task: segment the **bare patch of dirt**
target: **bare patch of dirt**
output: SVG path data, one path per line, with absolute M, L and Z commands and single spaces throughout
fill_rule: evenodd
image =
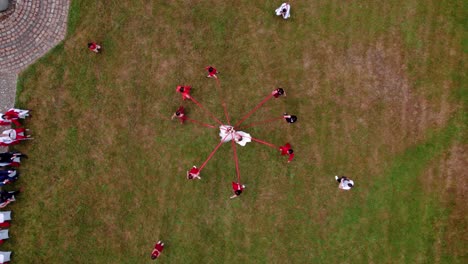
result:
M 347 109 L 341 113 L 342 125 L 349 136 L 357 129 L 357 124 L 368 128 L 372 128 L 374 133 L 396 152 L 400 151 L 406 147 L 423 139 L 428 129 L 444 126 L 454 110 L 448 100 L 450 89 L 446 88 L 442 97 L 431 101 L 420 95 L 413 89 L 411 81 L 408 76 L 406 66 L 406 60 L 402 52 L 402 44 L 397 41 L 393 43 L 388 43 L 383 40 L 379 40 L 371 46 L 357 44 L 341 51 L 333 49 L 330 45 L 322 44 L 322 50 L 328 59 L 325 72 L 326 78 L 333 86 L 333 100 L 342 108 Z

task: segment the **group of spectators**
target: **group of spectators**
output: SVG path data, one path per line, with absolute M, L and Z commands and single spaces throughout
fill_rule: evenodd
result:
M 18 190 L 8 190 L 4 187 L 17 181 L 19 177 L 18 167 L 20 166 L 22 158 L 27 158 L 26 155 L 16 151 L 7 151 L 0 154 L 0 209 L 7 207 L 8 205 L 16 200 L 15 196 L 16 196 L 21 192 Z M 30 116 L 30 111 L 15 108 L 11 108 L 6 112 L 0 115 L 0 126 L 10 126 L 0 134 L 0 146 L 7 147 L 17 144 L 24 140 L 33 139 L 25 133 L 29 130 L 22 127 L 20 120 Z M 11 211 L 0 211 L 0 246 L 9 238 L 9 229 L 11 221 Z M 10 251 L 0 251 L 0 263 L 9 263 L 12 252 Z M 14 124 L 15 128 L 10 127 Z

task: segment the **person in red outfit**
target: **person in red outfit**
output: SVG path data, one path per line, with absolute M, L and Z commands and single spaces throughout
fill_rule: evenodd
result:
M 280 88 L 275 89 L 272 93 L 272 95 L 276 98 L 277 98 L 283 95 L 286 96 L 286 91 L 285 93 L 284 89 Z
M 183 124 L 187 118 L 185 114 L 185 111 L 183 106 L 180 106 L 176 112 L 172 115 L 171 119 L 173 119 L 177 117 L 180 121 L 182 125 Z
M 5 126 L 9 126 L 13 123 L 17 126 L 21 126 L 21 123 L 16 119 L 18 118 L 11 118 L 5 114 L 4 114 L 0 116 L 0 125 Z
M 232 190 L 233 188 L 234 195 L 230 197 L 232 199 L 237 197 L 240 196 L 244 188 L 245 190 L 246 186 L 236 182 L 232 182 Z
M 205 68 L 208 72 L 208 74 L 207 78 L 217 78 L 216 74 L 220 73 L 214 68 L 215 67 L 209 66 Z
M 26 135 L 26 131 L 28 131 L 28 129 L 20 128 L 16 128 L 14 129 L 10 129 L 3 131 L 0 135 L 0 146 L 8 146 L 18 144 L 20 141 L 28 139 L 32 139 L 30 135 Z
M 155 246 L 151 254 L 151 259 L 153 260 L 158 258 L 162 252 L 164 248 L 164 243 L 162 241 L 158 241 Z
M 183 101 L 184 100 L 189 99 L 191 98 L 190 93 L 190 91 L 192 87 L 190 86 L 185 86 L 179 85 L 178 87 L 177 85 L 176 91 L 182 94 Z
M 281 155 L 287 155 L 289 156 L 288 163 L 292 161 L 294 157 L 294 152 L 289 143 L 284 144 L 286 145 L 280 147 L 279 149 L 281 153 Z
M 88 42 L 88 49 L 96 53 L 100 53 L 101 49 L 101 46 L 94 42 L 90 42 L 89 44 Z
M 199 179 L 199 180 L 201 179 L 200 174 L 200 169 L 199 169 L 195 166 L 194 166 L 188 171 L 187 172 L 187 179 L 191 180 L 194 179 Z
M 0 125 L 9 125 L 13 123 L 17 126 L 21 126 L 21 123 L 17 120 L 20 119 L 24 119 L 29 116 L 30 116 L 29 112 L 31 111 L 27 110 L 26 110 L 14 108 L 10 108 L 9 110 L 0 116 Z

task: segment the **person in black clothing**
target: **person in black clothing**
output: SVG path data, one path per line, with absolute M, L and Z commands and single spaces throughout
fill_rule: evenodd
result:
M 27 158 L 27 155 L 23 154 L 19 152 L 6 152 L 4 153 L 0 153 L 0 162 L 10 162 L 14 160 L 16 158 Z
M 297 116 L 293 115 L 288 115 L 286 112 L 285 114 L 284 112 L 283 117 L 287 123 L 295 123 L 297 120 Z
M 3 185 L 9 184 L 17 180 L 19 176 L 19 174 L 16 170 L 12 169 L 13 170 L 0 170 L 0 186 L 5 186 Z
M 18 191 L 6 191 L 2 190 L 4 191 L 0 191 L 0 208 L 4 208 L 5 207 L 10 203 L 14 201 L 15 201 L 15 195 L 16 195 L 20 193 L 19 189 Z

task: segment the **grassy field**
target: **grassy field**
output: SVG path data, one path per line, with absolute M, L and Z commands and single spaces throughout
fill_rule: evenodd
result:
M 292 2 L 292 18 L 286 21 L 274 16 L 272 11 L 281 3 L 274 1 L 107 1 L 72 0 L 67 39 L 19 77 L 17 106 L 35 110 L 27 124 L 36 139 L 17 148 L 31 156 L 22 168 L 22 177 L 16 185 L 24 188 L 24 193 L 11 208 L 14 212 L 11 240 L 3 247 L 14 250 L 16 263 L 150 263 L 149 255 L 155 242 L 161 238 L 168 245 L 158 263 L 467 263 L 467 183 L 461 180 L 468 165 L 466 131 L 467 118 L 466 59 L 467 44 L 466 29 L 467 5 L 462 0 L 352 1 L 322 0 Z M 182 103 L 192 119 L 214 124 L 194 103 L 181 101 L 175 90 L 177 84 L 193 85 L 193 97 L 224 121 L 220 97 L 226 101 L 232 120 L 238 120 L 277 86 L 285 87 L 288 97 L 270 101 L 245 123 L 272 118 L 286 111 L 298 115 L 299 123 L 289 126 L 282 121 L 247 129 L 253 136 L 278 145 L 290 142 L 296 153 L 296 159 L 288 165 L 275 149 L 254 143 L 238 149 L 242 180 L 248 187 L 240 199 L 230 200 L 230 182 L 236 178 L 231 146 L 222 146 L 203 171 L 201 181 L 186 181 L 185 170 L 203 162 L 219 140 L 216 130 L 170 120 L 170 115 Z M 333 175 L 348 175 L 357 186 L 350 192 L 339 191 Z M 204 67 L 211 64 L 220 70 L 221 90 L 216 88 L 216 81 L 205 78 Z M 85 49 L 90 39 L 103 43 L 104 53 L 96 56 Z

